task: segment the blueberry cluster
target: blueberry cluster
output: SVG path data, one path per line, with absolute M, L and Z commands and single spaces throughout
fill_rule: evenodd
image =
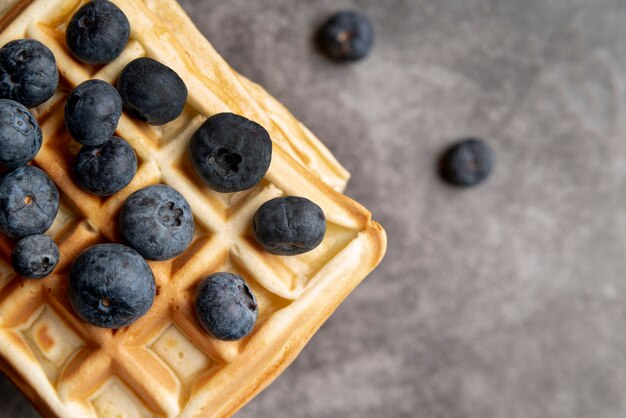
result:
M 301 254 L 317 247 L 324 238 L 326 227 L 325 215 L 320 207 L 305 197 L 276 197 L 261 205 L 254 216 L 253 225 L 254 237 L 263 249 L 273 254 L 286 256 Z M 217 272 L 206 277 L 199 285 L 196 291 L 195 308 L 198 319 L 207 332 L 216 338 L 227 341 L 240 339 L 252 331 L 258 315 L 258 304 L 252 292 L 243 278 L 235 273 Z
M 46 173 L 38 168 L 27 164 L 35 158 L 42 146 L 43 136 L 37 120 L 28 108 L 40 105 L 53 96 L 58 84 L 59 76 L 54 55 L 44 44 L 32 39 L 20 39 L 9 42 L 0 49 L 0 171 L 4 172 L 0 179 L 0 232 L 9 237 L 18 240 L 11 254 L 13 267 L 18 274 L 25 278 L 39 279 L 48 275 L 53 271 L 59 260 L 59 251 L 55 242 L 44 234 L 53 223 L 59 209 L 59 193 L 54 183 Z
M 193 134 L 189 146 L 189 158 L 197 174 L 209 187 L 218 192 L 229 193 L 250 189 L 260 182 L 270 167 L 272 152 L 272 142 L 268 133 L 261 125 L 242 116 L 230 113 L 219 113 L 208 118 Z M 254 217 L 253 228 L 254 237 L 264 250 L 277 255 L 298 255 L 318 247 L 325 234 L 326 222 L 324 214 L 320 207 L 304 197 L 280 197 L 268 201 L 259 208 Z M 200 324 L 214 337 L 223 340 L 237 340 L 248 334 L 252 330 L 257 318 L 258 305 L 254 296 L 242 277 L 233 273 L 219 272 L 206 277 L 199 285 L 196 292 L 195 308 Z
M 67 98 L 65 109 L 65 122 L 68 131 L 76 141 L 83 145 L 75 161 L 74 174 L 76 181 L 82 189 L 98 196 L 109 196 L 125 188 L 135 176 L 138 164 L 135 152 L 126 140 L 114 135 L 123 110 L 141 120 L 153 124 L 162 124 L 172 121 L 180 115 L 187 99 L 187 90 L 183 81 L 173 70 L 154 60 L 147 58 L 139 58 L 129 63 L 123 70 L 115 87 L 101 80 L 87 80 L 76 87 Z M 66 45 L 77 59 L 89 64 L 102 64 L 111 62 L 119 56 L 128 42 L 130 31 L 128 19 L 116 5 L 106 0 L 97 0 L 85 4 L 74 14 L 66 30 Z
M 76 87 L 68 96 L 65 107 L 65 123 L 68 131 L 76 141 L 83 145 L 78 154 L 75 162 L 74 173 L 76 181 L 81 188 L 90 193 L 100 196 L 109 196 L 121 190 L 131 182 L 137 170 L 137 158 L 132 148 L 124 139 L 114 136 L 115 131 L 122 113 L 122 100 L 116 89 L 106 82 L 99 80 L 87 80 Z
M 260 182 L 270 167 L 272 152 L 272 142 L 268 133 L 261 125 L 242 116 L 230 113 L 219 113 L 208 118 L 194 133 L 189 144 L 189 157 L 197 174 L 209 187 L 216 191 L 226 193 L 242 191 L 252 188 Z M 278 255 L 295 255 L 310 251 L 318 246 L 323 239 L 326 231 L 325 215 L 320 207 L 304 197 L 282 197 L 268 201 L 259 208 L 254 217 L 253 227 L 254 237 L 265 251 Z
M 145 260 L 167 260 L 183 252 L 189 245 L 194 233 L 194 222 L 190 207 L 182 195 L 169 186 L 157 185 L 140 189 L 127 198 L 120 215 L 120 224 L 125 244 L 100 244 L 90 247 L 78 256 L 71 267 L 68 291 L 73 308 L 80 317 L 96 326 L 108 328 L 117 328 L 129 325 L 146 313 L 152 305 L 156 292 L 155 280 L 150 267 Z M 65 108 L 65 121 L 67 130 L 82 146 L 76 157 L 74 171 L 75 182 L 85 191 L 98 196 L 110 196 L 125 188 L 134 179 L 138 166 L 138 159 L 130 143 L 115 134 L 123 109 L 136 118 L 152 124 L 164 124 L 180 116 L 187 98 L 186 85 L 175 72 L 162 64 L 147 58 L 140 58 L 129 63 L 123 70 L 115 87 L 101 80 L 87 80 L 76 87 L 68 96 Z M 76 59 L 89 64 L 103 64 L 111 62 L 119 56 L 128 42 L 131 29 L 127 18 L 117 6 L 106 0 L 95 0 L 86 4 L 75 13 L 66 29 L 66 44 Z
M 10 42 L 0 51 L 0 166 L 9 170 L 0 179 L 0 232 L 18 240 L 12 253 L 14 271 L 26 278 L 42 278 L 52 273 L 60 258 L 59 249 L 53 240 L 43 234 L 53 223 L 59 208 L 59 194 L 52 180 L 40 169 L 26 164 L 35 157 L 42 145 L 42 134 L 36 119 L 27 107 L 37 106 L 50 98 L 56 90 L 58 78 L 54 55 L 41 42 L 26 39 Z M 194 218 L 189 204 L 181 194 L 170 186 L 159 184 L 145 187 L 131 194 L 124 203 L 118 219 L 124 243 L 97 244 L 86 249 L 74 260 L 69 273 L 68 291 L 71 305 L 79 317 L 98 327 L 117 328 L 130 325 L 146 313 L 153 304 L 156 293 L 155 279 L 147 260 L 163 261 L 176 257 L 189 247 L 195 232 Z M 181 115 L 187 100 L 187 89 L 182 79 L 170 68 L 150 58 L 138 58 L 123 69 L 115 87 L 102 80 L 87 80 L 76 87 L 66 98 L 65 122 L 68 133 L 82 146 L 76 157 L 74 168 L 75 181 L 83 190 L 98 196 L 110 196 L 125 188 L 134 178 L 138 165 L 137 156 L 129 143 L 115 134 L 123 109 L 139 120 L 156 125 L 168 123 Z M 258 123 L 232 113 L 221 113 L 208 118 L 192 136 L 188 148 L 191 163 L 202 180 L 216 192 L 231 193 L 249 189 L 260 183 L 271 165 L 272 142 L 267 131 Z M 264 203 L 254 215 L 253 236 L 264 250 L 277 255 L 296 255 L 315 249 L 323 239 L 326 229 L 325 215 L 320 207 L 304 197 L 280 197 Z M 224 340 L 238 340 L 252 331 L 258 316 L 258 303 L 244 279 L 236 274 L 218 271 L 204 279 L 196 289 L 195 308 L 199 322 L 213 337 Z M 86 4 L 75 13 L 66 29 L 66 44 L 75 58 L 88 64 L 104 64 L 116 59 L 127 44 L 131 28 L 123 12 L 108 0 L 95 0 Z

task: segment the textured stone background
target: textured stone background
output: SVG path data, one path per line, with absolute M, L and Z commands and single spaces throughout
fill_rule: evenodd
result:
M 243 410 L 238 417 L 320 418 L 489 417 L 622 417 L 626 408 L 626 163 L 626 4 L 621 0 L 412 0 L 401 1 L 187 0 L 182 3 L 214 45 L 237 70 L 266 86 L 327 143 L 354 176 L 346 193 L 364 203 L 389 232 L 389 250 L 381 266 L 348 298 L 292 365 L 277 381 Z M 356 65 L 340 66 L 328 62 L 311 48 L 311 34 L 330 12 L 347 6 L 364 10 L 375 22 L 378 42 L 370 58 Z M 494 177 L 474 190 L 459 190 L 443 185 L 435 175 L 435 161 L 447 143 L 470 134 L 486 138 L 495 147 L 499 162 Z M 36 417 L 25 400 L 6 381 L 0 380 L 1 417 Z

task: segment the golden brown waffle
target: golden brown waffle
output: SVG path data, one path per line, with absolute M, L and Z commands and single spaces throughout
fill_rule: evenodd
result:
M 44 135 L 44 144 L 34 162 L 52 177 L 61 192 L 61 210 L 48 233 L 60 244 L 61 260 L 53 275 L 43 280 L 23 280 L 12 272 L 9 255 L 14 243 L 0 236 L 0 365 L 45 416 L 73 417 L 215 417 L 230 416 L 271 381 L 290 363 L 335 308 L 378 263 L 385 252 L 386 236 L 367 210 L 335 190 L 344 187 L 348 174 L 317 139 L 262 89 L 233 72 L 216 53 L 173 0 L 114 0 L 131 21 L 131 40 L 120 57 L 107 66 L 88 66 L 75 61 L 64 46 L 64 26 L 83 1 L 69 0 L 41 0 L 30 2 L 1 1 L 0 44 L 23 37 L 37 38 L 54 51 L 62 82 L 55 96 L 35 110 Z M 129 327 L 115 331 L 93 327 L 79 319 L 71 310 L 66 293 L 68 268 L 78 253 L 96 242 L 121 241 L 116 218 L 126 197 L 138 188 L 161 182 L 171 185 L 186 197 L 196 218 L 196 233 L 190 248 L 174 260 L 150 263 L 158 286 L 155 302 L 149 313 Z M 70 173 L 78 146 L 64 129 L 63 110 L 67 93 L 80 82 L 96 77 L 113 83 L 125 64 L 139 56 L 149 56 L 170 66 L 184 79 L 190 94 L 183 116 L 162 127 L 149 126 L 123 115 L 116 132 L 135 148 L 140 165 L 136 176 L 129 186 L 112 197 L 102 198 L 87 194 L 73 183 Z M 274 142 L 272 163 L 264 181 L 249 191 L 221 195 L 207 189 L 191 169 L 186 156 L 187 140 L 205 118 L 222 110 L 239 113 L 266 126 Z M 327 235 L 320 246 L 307 254 L 291 257 L 275 256 L 262 251 L 251 236 L 251 217 L 264 201 L 282 195 L 303 195 L 320 205 L 328 218 Z M 209 337 L 197 322 L 192 305 L 195 287 L 202 278 L 215 271 L 232 271 L 244 276 L 259 301 L 259 319 L 252 333 L 239 342 L 222 342 Z

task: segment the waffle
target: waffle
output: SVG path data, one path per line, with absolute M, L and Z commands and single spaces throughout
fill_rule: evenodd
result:
M 46 171 L 56 183 L 61 195 L 60 211 L 48 234 L 58 242 L 62 257 L 53 275 L 41 280 L 23 280 L 12 271 L 9 256 L 15 242 L 0 236 L 0 368 L 20 387 L 44 416 L 75 417 L 229 417 L 284 370 L 335 308 L 381 260 L 386 246 L 385 233 L 365 208 L 336 191 L 343 189 L 349 176 L 317 138 L 262 89 L 228 67 L 173 0 L 113 0 L 131 21 L 131 40 L 120 57 L 106 66 L 87 66 L 74 60 L 65 47 L 64 29 L 71 16 L 84 2 L 73 0 L 39 0 L 31 2 L 0 0 L 0 45 L 17 38 L 38 38 L 55 53 L 61 78 L 59 89 L 50 100 L 34 110 L 44 134 L 44 144 L 33 163 Z M 79 319 L 72 311 L 67 295 L 67 274 L 72 261 L 84 249 L 98 242 L 121 241 L 117 218 L 125 198 L 138 188 L 157 183 L 169 184 L 184 195 L 193 210 L 197 230 L 189 248 L 175 260 L 150 263 L 157 285 L 157 295 L 150 311 L 131 326 L 117 330 L 96 328 Z M 184 80 L 191 95 L 180 118 L 162 127 L 149 126 L 123 114 L 116 132 L 134 147 L 139 161 L 138 173 L 128 187 L 107 199 L 85 193 L 72 181 L 70 173 L 79 147 L 64 129 L 63 110 L 68 91 L 85 80 L 96 77 L 113 83 L 125 64 L 140 56 L 149 56 L 173 68 Z M 244 192 L 221 194 L 208 190 L 190 167 L 186 151 L 191 134 L 209 115 L 225 111 L 241 114 L 262 124 L 274 140 L 272 164 L 261 184 Z M 300 195 L 315 201 L 324 211 L 328 221 L 326 237 L 318 248 L 300 256 L 282 257 L 263 252 L 252 237 L 251 220 L 255 211 L 265 201 L 281 195 Z M 240 341 L 228 342 L 212 339 L 198 323 L 192 307 L 196 283 L 214 271 L 230 271 L 244 276 L 259 302 L 259 319 L 252 333 Z

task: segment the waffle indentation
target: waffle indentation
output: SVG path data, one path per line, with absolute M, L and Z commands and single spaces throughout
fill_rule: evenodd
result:
M 36 356 L 42 360 L 41 365 L 51 382 L 55 382 L 63 366 L 71 355 L 84 345 L 84 341 L 70 328 L 66 325 L 63 321 L 53 310 L 46 306 L 38 317 L 30 327 L 23 331 L 23 335 Z
M 153 415 L 144 404 L 130 388 L 118 378 L 114 376 L 105 383 L 103 388 L 92 401 L 93 407 L 98 417 L 113 417 L 136 418 L 145 418 Z
M 178 329 L 175 325 L 171 325 L 166 330 L 152 345 L 151 348 L 175 373 L 179 378 L 184 386 L 189 386 L 200 373 L 210 368 L 213 362 L 187 338 Z

